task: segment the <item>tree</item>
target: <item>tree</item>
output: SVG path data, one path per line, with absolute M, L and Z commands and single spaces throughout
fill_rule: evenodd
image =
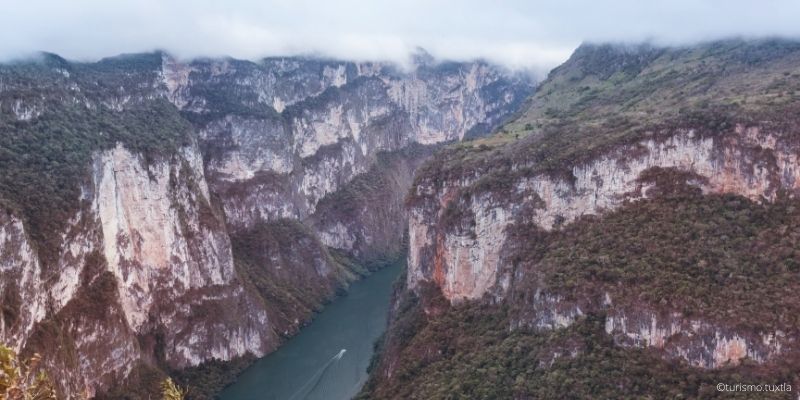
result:
M 0 345 L 0 400 L 57 400 L 54 388 L 52 383 L 44 371 L 38 369 L 41 358 L 38 354 L 34 354 L 29 361 L 21 361 L 15 351 L 4 345 Z
M 163 400 L 184 400 L 186 395 L 187 391 L 177 386 L 171 378 L 168 378 L 162 382 L 161 386 L 162 390 Z

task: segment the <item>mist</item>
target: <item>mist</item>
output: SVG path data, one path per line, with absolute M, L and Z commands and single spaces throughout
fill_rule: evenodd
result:
M 438 59 L 460 60 L 483 58 L 514 68 L 525 68 L 544 71 L 564 61 L 581 42 L 648 42 L 675 45 L 728 37 L 800 37 L 800 2 L 785 0 L 757 2 L 740 0 L 675 0 L 667 2 L 566 0 L 545 2 L 519 1 L 492 2 L 472 0 L 459 1 L 411 0 L 388 2 L 357 0 L 327 1 L 287 0 L 256 1 L 246 0 L 213 1 L 207 0 L 138 0 L 12 1 L 2 0 L 0 18 L 0 60 L 19 58 L 38 51 L 52 52 L 73 60 L 88 61 L 124 53 L 164 50 L 181 58 L 230 56 L 247 59 L 281 55 L 316 55 L 353 60 L 385 60 L 404 63 L 416 47 L 422 47 Z

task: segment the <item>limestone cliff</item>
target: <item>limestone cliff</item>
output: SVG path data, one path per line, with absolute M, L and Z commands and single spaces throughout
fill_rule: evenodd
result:
M 391 65 L 378 63 L 360 64 L 337 62 L 302 63 L 298 60 L 270 59 L 261 64 L 224 62 L 196 63 L 182 67 L 191 70 L 189 77 L 174 93 L 183 93 L 177 104 L 201 118 L 212 118 L 219 108 L 236 108 L 235 113 L 201 125 L 200 133 L 209 161 L 207 167 L 211 186 L 223 194 L 222 199 L 229 222 L 235 226 L 247 226 L 256 221 L 290 217 L 304 218 L 314 213 L 317 203 L 359 174 L 366 172 L 375 161 L 378 153 L 396 151 L 412 143 L 431 144 L 459 140 L 472 131 L 488 130 L 523 101 L 531 86 L 521 77 L 510 76 L 484 63 L 419 65 L 410 73 L 400 71 Z M 238 96 L 218 105 L 223 99 L 211 96 L 214 85 L 234 86 Z M 174 87 L 183 81 L 166 71 L 164 80 Z M 166 70 L 177 68 L 165 58 Z
M 96 390 L 121 381 L 140 360 L 152 357 L 151 350 L 137 338 L 159 335 L 167 362 L 174 367 L 193 365 L 212 358 L 227 359 L 248 353 L 262 354 L 278 344 L 266 311 L 256 298 L 246 291 L 234 268 L 231 246 L 221 214 L 213 209 L 204 177 L 201 157 L 196 147 L 188 147 L 168 159 L 147 165 L 142 158 L 119 146 L 98 154 L 93 161 L 91 182 L 82 189 L 84 206 L 74 220 L 69 222 L 64 249 L 56 271 L 46 278 L 36 275 L 24 277 L 37 271 L 47 271 L 35 257 L 28 260 L 18 258 L 22 292 L 16 303 L 22 324 L 8 321 L 7 326 L 21 326 L 16 345 L 53 356 L 44 358 L 66 393 L 94 395 Z M 13 231 L 15 242 L 4 248 L 13 257 L 30 257 L 30 245 L 19 222 L 10 217 L 5 229 Z M 3 340 L 15 338 L 9 333 Z
M 359 63 L 301 58 L 273 58 L 255 62 L 227 59 L 179 61 L 164 53 L 115 57 L 95 63 L 72 63 L 52 55 L 0 66 L 0 127 L 5 157 L 0 162 L 0 201 L 5 207 L 0 220 L 0 340 L 24 352 L 39 352 L 65 398 L 100 395 L 124 384 L 141 385 L 141 371 L 171 372 L 210 361 L 265 355 L 298 330 L 329 298 L 366 270 L 358 265 L 398 254 L 403 235 L 403 199 L 413 172 L 434 144 L 488 132 L 514 110 L 531 91 L 530 78 L 482 62 L 421 64 L 406 72 L 388 63 Z M 347 203 L 352 196 L 372 201 Z M 376 176 L 380 185 L 362 185 Z M 342 257 L 354 257 L 358 262 L 342 263 Z
M 522 279 L 529 279 L 521 270 L 513 268 L 509 247 L 525 245 L 521 243 L 510 243 L 507 228 L 513 224 L 529 224 L 547 232 L 585 216 L 602 214 L 647 196 L 654 183 L 646 179 L 646 174 L 655 168 L 674 169 L 691 175 L 690 183 L 700 188 L 703 193 L 734 193 L 756 201 L 774 201 L 779 192 L 793 196 L 800 190 L 799 149 L 791 132 L 771 131 L 762 127 L 737 125 L 715 137 L 702 137 L 692 130 L 680 130 L 620 147 L 574 167 L 566 177 L 556 177 L 546 174 L 522 176 L 508 184 L 508 191 L 471 194 L 467 200 L 459 193 L 476 181 L 443 182 L 438 189 L 419 181 L 414 195 L 418 197 L 410 211 L 410 245 L 408 283 L 413 290 L 421 281 L 433 281 L 440 287 L 445 297 L 452 301 L 482 298 L 486 293 L 501 298 Z M 795 338 L 783 339 L 784 332 L 764 333 L 770 338 L 743 339 L 728 327 L 711 328 L 706 322 L 678 317 L 659 318 L 657 313 L 640 310 L 633 311 L 635 323 L 621 310 L 612 310 L 606 326 L 608 333 L 618 336 L 622 343 L 662 347 L 666 341 L 679 335 L 699 338 L 697 342 L 683 341 L 673 352 L 693 363 L 709 367 L 721 366 L 730 361 L 737 362 L 746 356 L 754 360 L 765 360 L 785 349 L 781 342 L 794 342 Z M 600 299 L 590 300 L 590 304 L 565 304 L 542 287 L 532 303 L 534 321 L 519 323 L 550 328 L 566 326 L 600 303 Z M 448 221 L 448 206 L 463 209 L 455 221 Z
M 509 183 L 507 192 L 473 194 L 468 202 L 458 197 L 459 190 L 475 183 L 477 179 L 441 183 L 441 188 L 432 187 L 423 180 L 416 185 L 416 201 L 424 204 L 412 206 L 409 226 L 412 250 L 409 256 L 409 284 L 413 288 L 417 281 L 431 277 L 443 288 L 444 295 L 449 299 L 480 298 L 500 277 L 499 252 L 505 240 L 505 228 L 512 223 L 530 222 L 545 230 L 571 223 L 580 217 L 612 210 L 637 199 L 647 197 L 649 182 L 642 180 L 642 174 L 653 168 L 673 168 L 692 175 L 694 183 L 706 193 L 736 193 L 755 201 L 774 200 L 780 191 L 795 194 L 800 188 L 800 169 L 797 146 L 786 132 L 766 132 L 760 127 L 738 125 L 716 137 L 699 137 L 692 129 L 661 133 L 664 138 L 650 138 L 628 145 L 621 145 L 610 152 L 573 167 L 566 177 L 555 177 L 545 173 L 522 176 Z M 439 239 L 427 228 L 441 224 L 425 222 L 442 214 L 451 201 L 465 201 L 455 206 L 465 208 L 466 218 L 458 223 L 475 226 L 465 232 L 444 232 Z M 421 257 L 428 247 L 443 242 L 442 254 L 433 252 L 437 257 Z M 521 164 L 510 169 L 525 168 Z
M 800 326 L 792 315 L 799 305 L 788 299 L 798 283 L 796 273 L 797 237 L 782 226 L 794 220 L 800 186 L 800 137 L 797 98 L 778 95 L 798 86 L 777 76 L 793 76 L 800 61 L 800 47 L 796 42 L 778 41 L 733 41 L 681 48 L 643 46 L 583 45 L 565 64 L 555 69 L 515 120 L 495 136 L 445 148 L 420 168 L 407 202 L 409 218 L 408 292 L 398 293 L 398 310 L 385 345 L 387 349 L 365 393 L 377 398 L 385 396 L 437 397 L 435 388 L 482 376 L 469 387 L 502 397 L 540 398 L 536 388 L 519 383 L 529 380 L 546 388 L 566 366 L 553 360 L 567 356 L 593 367 L 592 348 L 609 352 L 607 364 L 622 368 L 609 354 L 627 348 L 646 348 L 650 353 L 624 352 L 619 354 L 655 354 L 660 361 L 646 361 L 655 365 L 687 366 L 701 376 L 718 376 L 703 370 L 758 365 L 763 377 L 797 361 Z M 643 392 L 620 385 L 607 393 L 668 396 L 655 387 Z M 534 349 L 531 358 L 514 358 L 512 349 Z M 459 345 L 471 341 L 487 344 L 492 351 Z M 739 103 L 731 93 L 747 93 L 753 100 Z M 604 386 L 588 372 L 583 384 Z M 452 364 L 475 362 L 478 373 Z M 489 361 L 504 354 L 513 360 L 495 365 Z M 731 219 L 740 204 L 746 205 L 740 219 Z M 511 383 L 513 396 L 495 387 Z M 770 213 L 756 222 L 745 216 Z M 595 341 L 599 337 L 607 337 L 615 346 Z M 785 249 L 769 257 L 773 245 Z M 581 331 L 565 345 L 562 340 Z

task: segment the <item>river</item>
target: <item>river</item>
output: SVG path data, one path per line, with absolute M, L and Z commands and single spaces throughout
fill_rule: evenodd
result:
M 339 297 L 323 309 L 310 324 L 274 352 L 260 359 L 242 373 L 235 383 L 226 388 L 220 395 L 222 400 L 347 400 L 356 395 L 368 377 L 366 370 L 373 354 L 373 344 L 385 330 L 392 285 L 403 267 L 402 262 L 382 269 L 351 285 L 346 296 Z

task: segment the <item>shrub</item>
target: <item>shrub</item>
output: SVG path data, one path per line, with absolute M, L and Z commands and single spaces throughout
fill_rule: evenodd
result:
M 25 361 L 19 359 L 17 353 L 4 345 L 0 345 L 0 399 L 9 400 L 56 400 L 56 394 L 52 383 L 46 374 L 38 368 L 41 358 L 38 354 L 34 354 L 29 360 Z

